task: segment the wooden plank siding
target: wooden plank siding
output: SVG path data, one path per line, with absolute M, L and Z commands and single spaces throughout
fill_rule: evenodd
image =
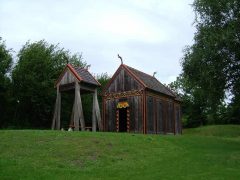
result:
M 123 69 L 122 68 L 113 81 L 111 83 L 109 87 L 106 92 L 110 93 L 117 92 L 121 92 L 133 90 L 139 90 L 143 87 L 132 77 Z
M 140 96 L 135 96 L 131 97 L 127 97 L 123 99 L 129 103 L 130 119 L 130 130 L 128 131 L 136 133 L 139 132 L 141 133 L 142 131 L 142 112 L 141 107 L 142 97 Z M 119 99 L 114 99 L 106 100 L 105 103 L 105 117 L 104 115 L 105 122 L 108 122 L 107 126 L 105 126 L 105 131 L 109 131 L 111 132 L 116 131 L 116 117 L 117 105 L 121 98 Z
M 78 81 L 76 78 L 69 69 L 66 69 L 66 71 L 63 76 L 59 83 L 59 85 L 64 85 L 76 82 L 77 81 Z
M 181 128 L 180 121 L 180 105 L 174 105 L 177 104 L 172 101 L 174 100 L 160 95 L 155 94 L 151 92 L 147 92 L 146 113 L 146 120 L 147 128 L 146 126 L 147 133 L 151 134 L 156 133 L 158 134 L 175 133 L 179 134 L 181 132 L 179 132 Z
M 117 106 L 118 102 L 126 101 L 130 106 L 126 108 L 130 116 L 128 125 L 129 127 L 128 132 L 148 134 L 169 134 L 167 133 L 180 134 L 181 132 L 181 119 L 180 102 L 176 101 L 175 97 L 163 92 L 158 92 L 148 88 L 137 78 L 131 72 L 122 65 L 118 69 L 115 73 L 103 92 L 103 125 L 105 131 L 116 132 L 118 125 L 116 122 L 118 112 L 117 111 Z M 168 91 L 167 89 L 164 90 Z

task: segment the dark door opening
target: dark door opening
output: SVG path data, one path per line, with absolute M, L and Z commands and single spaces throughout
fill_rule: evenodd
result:
M 120 109 L 119 110 L 119 132 L 127 132 L 127 108 L 122 108 Z

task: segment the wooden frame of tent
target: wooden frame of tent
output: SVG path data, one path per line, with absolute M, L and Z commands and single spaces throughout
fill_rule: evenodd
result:
M 61 92 L 67 91 L 75 89 L 75 96 L 73 105 L 71 118 L 70 123 L 70 127 L 72 127 L 75 131 L 79 131 L 79 127 L 83 132 L 85 129 L 85 125 L 81 96 L 81 92 L 84 93 L 92 93 L 93 95 L 92 118 L 92 131 L 96 131 L 97 129 L 97 124 L 100 131 L 101 130 L 102 130 L 101 122 L 101 118 L 98 100 L 97 97 L 97 88 L 102 85 L 91 75 L 88 70 L 80 67 L 73 67 L 72 65 L 68 64 L 67 65 L 56 82 L 55 86 L 57 90 L 57 94 L 54 113 L 52 123 L 52 129 L 55 129 L 60 130 L 61 126 Z

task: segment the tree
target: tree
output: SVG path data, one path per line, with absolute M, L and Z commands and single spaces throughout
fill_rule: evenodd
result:
M 185 88 L 185 92 L 188 97 L 192 99 L 194 103 L 201 103 L 195 108 L 200 108 L 200 114 L 210 123 L 216 123 L 217 118 L 219 118 L 219 112 L 222 108 L 226 97 L 226 92 L 228 92 L 232 95 L 231 104 L 231 116 L 235 123 L 237 119 L 239 124 L 239 112 L 240 104 L 239 100 L 240 84 L 240 53 L 239 49 L 240 45 L 240 2 L 237 0 L 220 0 L 222 1 L 215 0 L 211 1 L 207 0 L 195 0 L 193 6 L 196 16 L 195 24 L 197 31 L 194 37 L 194 44 L 185 49 L 182 65 L 183 71 L 181 75 L 180 75 L 183 82 L 188 82 L 184 84 Z
M 71 53 L 58 45 L 50 44 L 43 40 L 36 42 L 32 43 L 28 42 L 22 47 L 17 56 L 18 58 L 18 63 L 14 68 L 12 74 L 14 95 L 18 103 L 19 102 L 16 115 L 16 126 L 24 127 L 41 128 L 49 128 L 51 123 L 52 116 L 56 93 L 53 86 L 60 73 L 68 62 L 76 66 L 86 66 L 86 62 L 82 61 L 82 54 L 77 54 L 71 55 Z
M 13 61 L 12 54 L 11 55 L 12 50 L 7 48 L 5 44 L 5 40 L 4 42 L 0 36 L 0 115 L 1 113 L 0 120 L 0 127 L 6 126 L 7 115 L 9 114 L 8 107 L 10 103 L 10 97 L 9 95 L 11 86 L 11 82 L 9 77 L 9 73 L 11 69 Z

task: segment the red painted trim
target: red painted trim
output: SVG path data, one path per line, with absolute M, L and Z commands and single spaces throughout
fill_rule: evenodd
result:
M 119 109 L 116 109 L 116 132 L 119 132 Z
M 67 67 L 66 65 L 65 67 L 56 81 L 55 80 L 54 87 L 56 88 L 57 85 L 62 78 L 66 71 Z
M 111 84 L 115 79 L 116 77 L 120 72 L 123 67 L 128 73 L 131 77 L 137 81 L 145 88 L 148 87 L 143 83 L 144 82 L 140 80 L 135 74 L 131 72 L 131 69 L 130 71 L 128 67 L 127 69 L 127 66 L 123 64 L 121 64 L 116 71 L 109 82 L 107 84 L 103 90 L 102 93 L 103 91 L 103 95 L 104 94 Z
M 126 111 L 127 111 L 127 132 L 130 132 L 130 111 L 128 107 Z
M 56 87 L 58 83 L 59 83 L 66 72 L 67 69 L 67 67 L 80 82 L 82 79 L 77 73 L 74 69 L 70 64 L 67 64 L 62 72 L 57 80 L 54 85 Z
M 120 65 L 110 80 L 103 89 L 102 91 L 102 95 L 104 95 L 106 91 L 109 87 L 115 78 L 119 73 L 122 66 L 123 65 Z
M 70 64 L 67 64 L 67 66 L 70 70 L 75 76 L 79 81 L 82 81 L 82 79 L 75 70 Z

